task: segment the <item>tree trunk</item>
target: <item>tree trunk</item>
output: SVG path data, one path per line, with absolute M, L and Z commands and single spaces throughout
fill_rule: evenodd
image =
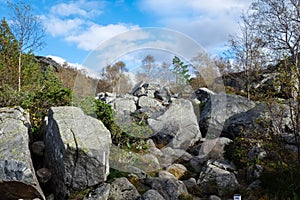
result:
M 21 90 L 21 67 L 22 61 L 21 63 L 22 59 L 22 51 L 19 51 L 18 62 L 18 89 L 19 93 Z

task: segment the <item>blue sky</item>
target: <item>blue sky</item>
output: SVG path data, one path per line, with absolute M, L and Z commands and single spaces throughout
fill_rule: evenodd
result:
M 136 65 L 149 52 L 154 54 L 159 58 L 160 55 L 166 55 L 145 50 L 147 46 L 140 48 L 139 43 L 144 36 L 148 35 L 148 39 L 152 41 L 151 48 L 156 48 L 164 51 L 168 45 L 165 37 L 158 38 L 150 34 L 146 30 L 158 30 L 157 28 L 165 30 L 160 36 L 164 34 L 170 34 L 177 37 L 184 37 L 183 41 L 191 40 L 195 42 L 205 50 L 211 54 L 215 54 L 222 51 L 230 33 L 234 33 L 237 29 L 239 17 L 242 11 L 247 9 L 250 4 L 250 0 L 146 0 L 118 0 L 114 1 L 104 0 L 81 0 L 77 1 L 47 0 L 32 0 L 27 2 L 31 4 L 35 14 L 40 17 L 46 30 L 46 46 L 40 51 L 35 53 L 44 56 L 51 55 L 61 57 L 72 63 L 85 64 L 91 55 L 95 55 L 95 50 L 102 46 L 102 52 L 112 55 L 109 57 L 100 57 L 104 64 L 109 62 L 114 59 L 123 59 L 132 65 Z M 181 42 L 174 46 L 173 53 L 178 52 L 178 48 L 182 52 L 191 50 L 189 46 L 183 44 L 189 44 L 189 42 Z M 0 18 L 4 17 L 9 18 L 8 11 L 6 7 L 5 0 L 0 0 Z M 109 48 L 106 46 L 117 41 L 121 38 L 119 37 L 126 37 L 123 43 L 119 43 L 115 48 Z M 127 52 L 125 47 L 130 44 L 135 45 L 135 51 Z M 115 55 L 116 49 L 122 49 L 122 58 Z M 156 29 L 145 29 L 149 27 Z

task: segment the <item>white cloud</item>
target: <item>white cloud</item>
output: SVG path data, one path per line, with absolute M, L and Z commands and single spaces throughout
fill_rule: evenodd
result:
M 80 16 L 89 18 L 100 14 L 102 13 L 102 10 L 104 5 L 104 1 L 94 1 L 78 0 L 80 1 L 76 1 L 68 3 L 61 3 L 53 6 L 50 10 L 51 14 L 57 16 L 61 16 L 65 17 L 73 15 L 76 16 Z
M 41 18 L 45 27 L 47 32 L 53 36 L 63 36 L 73 32 L 77 30 L 78 28 L 79 27 L 85 24 L 85 21 L 81 19 L 77 18 L 73 19 L 67 19 L 63 20 L 54 16 L 42 16 Z
M 66 36 L 66 41 L 72 42 L 77 44 L 78 48 L 85 50 L 92 50 L 96 49 L 99 45 L 101 43 L 117 35 L 130 30 L 138 28 L 138 26 L 134 26 L 123 24 L 111 24 L 104 26 L 103 26 L 96 24 L 91 25 L 88 29 L 77 35 Z
M 162 25 L 181 32 L 191 37 L 201 44 L 209 51 L 214 51 L 214 48 L 220 48 L 228 39 L 228 35 L 232 33 L 237 27 L 237 22 L 242 12 L 248 8 L 252 0 L 211 0 L 207 1 L 203 0 L 187 0 L 183 1 L 163 0 L 165 1 L 157 0 L 142 0 L 140 3 L 140 7 L 144 12 L 155 13 Z

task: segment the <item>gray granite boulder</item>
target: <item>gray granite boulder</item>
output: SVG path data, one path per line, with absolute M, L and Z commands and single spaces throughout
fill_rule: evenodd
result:
M 145 181 L 148 186 L 149 184 L 151 188 L 157 191 L 162 195 L 164 199 L 169 200 L 179 199 L 179 196 L 184 194 L 188 194 L 187 188 L 183 182 L 175 179 L 176 178 L 161 178 L 157 177 L 155 178 L 147 178 Z
M 111 184 L 111 186 L 108 200 L 138 200 L 140 197 L 140 195 L 134 185 L 129 182 L 126 177 L 121 177 L 123 178 L 118 178 L 114 180 Z
M 110 188 L 110 184 L 106 183 L 99 185 L 95 190 L 93 190 L 86 195 L 83 200 L 108 200 L 109 196 Z
M 45 145 L 45 159 L 47 168 L 51 169 L 52 177 L 51 181 L 54 187 L 56 197 L 63 198 L 67 197 L 71 190 L 81 190 L 91 186 L 93 186 L 105 181 L 109 173 L 109 158 L 111 139 L 110 133 L 103 124 L 102 122 L 94 118 L 85 115 L 81 109 L 76 107 L 52 107 L 49 111 L 49 115 L 47 120 L 45 120 L 45 133 L 44 137 Z
M 165 199 L 158 191 L 151 189 L 149 190 L 142 195 L 141 200 L 165 200 Z
M 224 122 L 233 115 L 247 111 L 255 106 L 255 103 L 245 98 L 240 96 L 221 93 L 217 93 L 219 94 L 211 95 L 207 102 L 204 106 L 201 113 L 199 122 L 201 133 L 205 136 L 210 139 L 219 137 L 221 134 L 224 126 Z
M 192 103 L 188 100 L 182 99 L 175 99 L 166 111 L 160 116 L 155 119 L 148 119 L 148 123 L 150 127 L 154 132 L 154 134 L 152 138 L 157 145 L 163 146 L 167 146 L 173 148 L 186 150 L 190 145 L 192 145 L 201 138 L 201 134 L 197 120 L 197 118 L 194 112 Z
M 33 198 L 45 199 L 40 187 L 32 164 L 30 151 L 29 148 L 29 135 L 28 131 L 30 127 L 29 114 L 19 107 L 15 107 L 13 108 L 0 108 L 0 178 L 0 189 L 1 199 L 35 199 Z
M 208 160 L 203 170 L 200 174 L 199 181 L 198 179 L 197 183 L 201 188 L 204 191 L 215 192 L 220 196 L 228 195 L 229 194 L 235 191 L 239 186 L 239 184 L 236 177 L 234 173 L 234 170 L 236 170 L 235 166 L 228 162 L 224 161 L 218 161 Z M 216 185 L 215 191 L 209 191 L 209 189 L 212 185 Z

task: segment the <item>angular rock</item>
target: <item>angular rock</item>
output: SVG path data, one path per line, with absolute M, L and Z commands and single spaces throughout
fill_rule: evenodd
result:
M 111 184 L 111 186 L 109 194 L 109 200 L 121 200 L 119 199 L 126 200 L 136 200 L 140 198 L 140 195 L 135 187 L 124 177 L 120 178 L 118 178 L 114 180 Z
M 227 195 L 236 190 L 239 186 L 237 179 L 234 173 L 229 171 L 236 169 L 232 166 L 226 163 L 215 162 L 210 160 L 206 162 L 206 165 L 203 170 L 200 174 L 199 181 L 198 179 L 197 184 L 201 187 L 203 191 L 216 192 L 217 192 L 219 196 Z M 208 187 L 209 188 L 212 185 L 216 185 L 215 191 L 209 191 Z
M 264 103 L 261 103 L 249 110 L 248 111 L 233 115 L 233 116 L 226 120 L 224 127 L 223 133 L 229 137 L 233 138 L 240 135 L 240 133 L 246 134 L 256 132 L 261 133 L 267 133 L 268 128 L 272 126 L 277 130 L 277 129 L 285 131 L 288 131 L 292 129 L 292 123 L 290 115 L 288 106 L 282 106 L 274 104 L 271 108 Z
M 153 98 L 155 98 L 155 92 L 160 90 L 160 88 L 161 88 L 159 83 L 156 83 L 152 82 L 150 83 L 146 86 L 147 92 L 147 96 Z
M 161 165 L 161 166 L 166 167 L 173 163 L 176 160 L 180 158 L 181 159 L 185 161 L 189 161 L 192 157 L 189 153 L 184 150 L 180 149 L 175 149 L 168 147 L 166 147 L 162 149 L 161 148 L 162 156 L 158 156 L 159 161 Z
M 116 111 L 117 115 L 119 115 L 121 116 L 125 114 L 131 113 L 136 111 L 136 105 L 135 100 L 133 96 L 127 96 L 124 98 L 117 98 L 111 103 L 113 107 Z
M 233 141 L 229 139 L 224 137 L 219 137 L 221 138 L 212 139 L 208 139 L 204 141 L 201 145 L 201 147 L 199 150 L 198 157 L 205 158 L 203 157 L 207 157 L 209 159 L 223 159 L 224 148 L 226 144 L 227 144 Z
M 149 190 L 142 195 L 141 200 L 165 200 L 165 199 L 158 191 L 151 189 Z
M 166 200 L 170 200 L 179 199 L 179 196 L 183 194 L 187 194 L 188 192 L 186 187 L 182 181 L 177 180 L 173 178 L 149 178 L 145 181 L 151 186 L 151 188 L 158 191 Z
M 166 170 L 172 174 L 177 178 L 175 179 L 179 179 L 181 178 L 185 175 L 188 170 L 187 169 L 184 165 L 180 164 L 173 164 L 169 166 L 168 166 Z
M 159 171 L 158 176 L 159 178 L 172 179 L 176 179 L 176 177 L 171 173 L 167 171 L 163 170 L 161 171 Z
M 185 150 L 192 145 L 201 138 L 201 134 L 197 120 L 193 108 L 192 104 L 190 101 L 182 99 L 176 99 L 165 112 L 164 114 L 160 116 L 156 119 L 148 119 L 148 123 L 150 127 L 154 132 L 154 134 L 152 138 L 158 146 L 166 146 L 176 149 L 181 149 Z
M 164 87 L 160 89 L 155 91 L 154 94 L 154 96 L 155 98 L 160 100 L 164 102 L 163 103 L 167 105 L 168 104 L 171 102 L 171 93 L 169 88 L 168 87 Z
M 207 138 L 211 139 L 216 138 L 220 136 L 224 127 L 224 122 L 230 117 L 236 114 L 241 113 L 247 111 L 255 106 L 255 103 L 243 97 L 229 94 L 220 93 L 218 94 L 212 95 L 204 106 L 201 113 L 199 122 L 201 133 Z
M 0 189 L 1 199 L 34 199 L 36 198 L 45 199 L 42 191 L 40 187 L 34 170 L 29 148 L 29 137 L 28 130 L 30 127 L 29 114 L 19 107 L 15 107 L 13 108 L 0 108 L 0 178 Z
M 153 98 L 151 98 L 147 96 L 141 96 L 138 101 L 138 105 L 141 109 L 143 111 L 150 117 L 155 113 L 161 113 L 165 109 L 163 105 L 157 100 Z
M 89 194 L 85 196 L 83 200 L 108 200 L 109 196 L 110 188 L 110 184 L 105 183 L 99 186 L 94 190 L 91 192 L 89 192 Z
M 72 107 L 52 107 L 49 111 L 48 118 L 45 123 L 45 130 L 44 139 L 46 148 L 45 149 L 45 165 L 51 170 L 52 176 L 51 182 L 55 189 L 56 198 L 66 198 L 71 190 L 81 190 L 99 183 L 106 180 L 109 172 L 109 158 L 111 139 L 110 133 L 103 124 L 102 122 L 89 116 L 86 116 L 80 108 Z

